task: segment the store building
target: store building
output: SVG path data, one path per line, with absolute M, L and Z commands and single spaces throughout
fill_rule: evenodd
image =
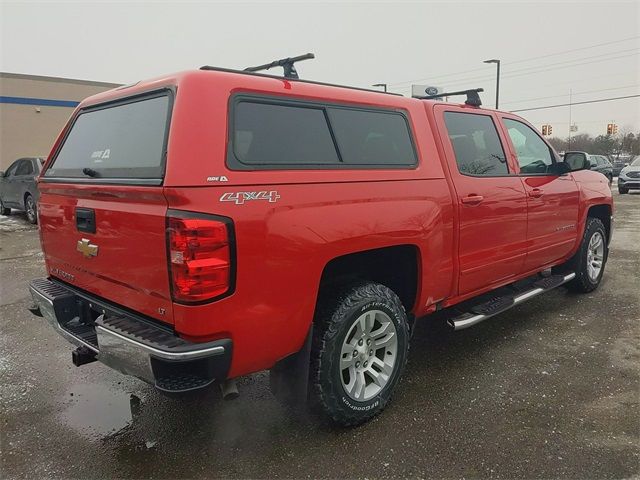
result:
M 49 153 L 53 143 L 73 111 L 80 101 L 87 97 L 119 86 L 119 84 L 43 76 L 17 74 L 0 72 L 0 170 L 4 171 L 15 159 L 23 157 L 46 157 Z

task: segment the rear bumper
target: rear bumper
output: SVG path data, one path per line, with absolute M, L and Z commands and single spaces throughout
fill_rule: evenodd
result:
M 100 299 L 75 290 L 60 282 L 48 279 L 38 279 L 31 282 L 29 288 L 36 307 L 31 312 L 45 318 L 58 333 L 75 346 L 84 348 L 98 360 L 108 366 L 125 374 L 134 376 L 154 385 L 164 392 L 177 393 L 205 388 L 215 380 L 225 380 L 231 361 L 233 344 L 229 338 L 205 343 L 189 342 L 177 336 L 170 330 L 157 325 Z

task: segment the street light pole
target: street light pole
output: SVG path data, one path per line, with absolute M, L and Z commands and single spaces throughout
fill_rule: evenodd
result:
M 385 94 L 387 91 L 387 84 L 385 83 L 376 83 L 378 84 L 374 84 L 371 86 L 378 87 L 383 87 Z
M 498 109 L 499 107 L 499 97 L 500 75 L 500 60 L 498 59 L 489 59 L 491 60 L 486 60 L 482 63 L 492 64 L 490 63 L 495 63 L 497 67 L 496 88 L 496 93 L 495 108 Z

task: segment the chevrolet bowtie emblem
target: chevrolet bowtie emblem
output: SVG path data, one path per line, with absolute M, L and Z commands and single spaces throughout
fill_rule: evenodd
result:
M 82 253 L 84 257 L 88 258 L 93 256 L 97 256 L 98 252 L 98 246 L 90 243 L 90 240 L 82 238 L 84 239 L 78 241 L 76 249 L 81 253 Z

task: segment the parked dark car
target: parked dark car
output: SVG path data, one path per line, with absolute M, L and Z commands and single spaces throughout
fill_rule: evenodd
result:
M 587 161 L 590 169 L 591 170 L 599 172 L 606 176 L 611 185 L 613 178 L 613 167 L 609 160 L 604 155 L 592 155 L 585 152 L 575 151 L 565 152 L 563 159 L 570 164 Z
M 39 196 L 37 188 L 36 179 L 40 172 L 44 162 L 42 158 L 35 158 L 22 158 L 17 160 L 4 172 L 0 172 L 0 214 L 5 215 L 10 215 L 12 209 L 24 210 L 30 223 L 37 224 L 37 210 L 36 206 Z

